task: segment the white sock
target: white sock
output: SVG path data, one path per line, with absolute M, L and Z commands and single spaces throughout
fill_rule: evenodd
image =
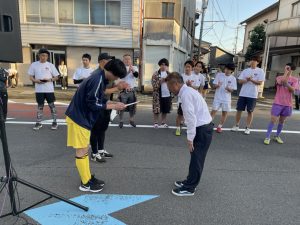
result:
M 105 150 L 98 150 L 98 153 L 104 153 Z
M 220 124 L 219 123 L 218 128 L 222 128 L 222 125 Z

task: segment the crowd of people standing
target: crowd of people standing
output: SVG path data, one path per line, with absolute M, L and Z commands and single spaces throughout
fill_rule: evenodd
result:
M 167 118 L 173 107 L 173 97 L 177 96 L 176 136 L 181 136 L 183 123 L 187 125 L 187 144 L 191 157 L 188 176 L 185 180 L 176 181 L 172 193 L 177 196 L 193 196 L 197 186 L 199 184 L 207 152 L 211 143 L 214 125 L 213 121 L 218 111 L 222 111 L 221 118 L 216 127 L 216 132 L 220 134 L 231 109 L 232 101 L 232 93 L 237 90 L 238 83 L 241 87 L 236 107 L 235 123 L 231 130 L 236 132 L 241 130 L 239 125 L 243 111 L 247 111 L 246 128 L 242 130 L 246 135 L 250 134 L 260 85 L 265 81 L 265 72 L 257 66 L 261 60 L 255 56 L 250 59 L 249 68 L 245 69 L 238 77 L 234 76 L 235 66 L 232 62 L 225 65 L 224 70 L 216 74 L 215 78 L 212 83 L 204 63 L 200 61 L 187 60 L 184 64 L 184 73 L 169 72 L 169 59 L 163 58 L 158 61 L 158 70 L 154 72 L 151 81 L 153 89 L 153 125 L 154 129 L 163 128 L 168 128 Z M 114 156 L 105 150 L 105 134 L 111 120 L 112 109 L 118 111 L 119 117 L 119 129 L 124 127 L 124 112 L 129 112 L 129 123 L 131 127 L 136 127 L 135 119 L 137 98 L 136 93 L 136 80 L 139 76 L 138 68 L 134 66 L 130 54 L 125 54 L 122 61 L 106 53 L 101 53 L 98 58 L 98 68 L 94 70 L 90 67 L 91 55 L 86 53 L 82 55 L 82 66 L 76 70 L 73 76 L 73 80 L 77 90 L 66 112 L 67 134 L 67 145 L 75 149 L 75 162 L 81 182 L 79 187 L 80 191 L 100 192 L 106 183 L 98 179 L 90 171 L 89 159 L 101 163 Z M 49 53 L 47 49 L 41 48 L 39 52 L 39 60 L 31 64 L 28 72 L 30 79 L 35 85 L 35 94 L 37 105 L 36 125 L 32 128 L 37 131 L 42 128 L 43 110 L 46 99 L 53 119 L 51 129 L 56 130 L 58 126 L 53 82 L 62 79 L 62 89 L 67 89 L 67 66 L 62 61 L 58 69 L 48 61 Z M 284 143 L 280 136 L 285 121 L 292 113 L 292 98 L 295 93 L 296 109 L 299 105 L 299 80 L 291 74 L 296 69 L 293 64 L 287 63 L 284 69 L 284 75 L 276 78 L 276 86 L 277 90 L 271 113 L 271 120 L 268 126 L 264 144 L 269 145 L 274 124 L 278 122 L 277 131 L 273 139 L 280 144 Z M 215 89 L 212 106 L 210 111 L 206 100 L 207 94 L 209 89 Z M 1 99 L 5 101 L 5 92 L 1 85 L 5 80 L 0 80 Z M 92 151 L 90 157 L 88 152 L 90 147 Z M 4 110 L 5 117 L 8 112 Z

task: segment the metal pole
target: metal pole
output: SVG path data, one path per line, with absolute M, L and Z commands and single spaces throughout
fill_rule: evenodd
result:
M 270 38 L 267 33 L 269 22 L 268 24 L 267 22 L 265 31 L 266 33 L 266 37 L 264 49 L 264 53 L 263 57 L 262 68 L 265 74 L 267 73 L 267 68 L 269 55 L 270 43 Z M 260 98 L 263 98 L 264 83 L 266 82 L 263 82 L 260 87 L 261 92 L 260 90 L 259 95 L 258 97 Z
M 201 21 L 200 32 L 199 37 L 198 52 L 198 59 L 200 62 L 202 52 L 201 50 L 201 46 L 203 31 L 204 22 L 205 10 L 207 9 L 208 1 L 209 0 L 202 0 L 202 12 Z
M 205 13 L 205 9 L 202 9 L 201 21 L 200 32 L 199 37 L 198 52 L 198 61 L 200 61 L 202 52 L 201 50 L 201 46 L 203 31 L 204 19 Z
M 8 192 L 9 194 L 12 212 L 12 215 L 17 215 L 17 210 L 15 198 L 15 194 L 12 177 L 13 177 L 11 161 L 10 155 L 9 153 L 7 139 L 5 125 L 5 119 L 3 114 L 2 101 L 1 99 L 0 106 L 0 127 L 1 139 L 3 151 L 3 155 L 6 172 L 6 176 L 8 188 Z

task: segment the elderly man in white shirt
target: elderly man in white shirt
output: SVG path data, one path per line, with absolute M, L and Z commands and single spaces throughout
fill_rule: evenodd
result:
M 120 103 L 121 102 L 125 104 L 128 104 L 136 102 L 136 97 L 135 93 L 136 85 L 136 80 L 138 77 L 138 69 L 137 67 L 132 65 L 132 62 L 131 55 L 127 54 L 126 53 L 123 57 L 123 61 L 125 65 L 127 70 L 127 74 L 125 78 L 121 79 L 121 81 L 125 81 L 128 85 L 128 88 L 122 90 L 119 96 Z M 135 104 L 127 107 L 125 110 L 129 112 L 130 119 L 129 117 L 129 123 L 132 127 L 136 127 L 136 125 L 134 121 L 134 116 L 136 112 L 136 106 Z M 119 115 L 120 119 L 119 126 L 121 128 L 123 128 L 123 119 L 124 111 L 121 111 Z
M 213 129 L 212 118 L 209 111 L 208 107 L 205 101 L 198 91 L 192 88 L 187 86 L 184 82 L 181 76 L 176 72 L 172 72 L 166 79 L 169 90 L 173 93 L 177 95 L 181 98 L 181 105 L 185 122 L 187 126 L 187 142 L 191 157 L 189 168 L 189 173 L 185 181 L 176 181 L 174 185 L 178 188 L 172 190 L 172 193 L 177 196 L 193 196 L 196 188 L 200 181 L 202 173 L 207 152 L 211 143 L 213 133 Z

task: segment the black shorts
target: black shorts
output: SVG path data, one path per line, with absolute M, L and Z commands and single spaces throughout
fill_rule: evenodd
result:
M 246 107 L 247 108 L 247 112 L 253 112 L 256 106 L 256 98 L 242 97 L 240 96 L 237 103 L 237 107 L 236 110 L 239 111 L 245 111 Z
M 178 115 L 183 116 L 183 111 L 182 110 L 181 103 L 179 103 L 179 106 L 177 112 Z
M 203 88 L 205 90 L 209 89 L 209 82 L 207 81 L 205 81 L 205 84 Z
M 172 98 L 170 97 L 163 97 L 161 98 L 160 99 L 160 109 L 161 113 L 165 114 L 170 113 L 172 104 Z
M 38 104 L 39 105 L 43 105 L 45 101 L 45 98 L 48 104 L 55 102 L 56 98 L 55 100 L 55 96 L 54 93 L 36 93 L 36 101 Z

